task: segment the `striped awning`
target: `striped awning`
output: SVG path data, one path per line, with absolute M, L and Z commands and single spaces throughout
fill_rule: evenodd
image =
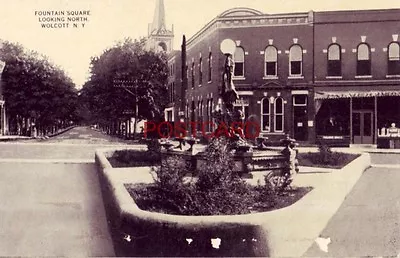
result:
M 320 91 L 316 91 L 315 94 L 315 99 L 332 99 L 351 98 L 372 97 L 396 96 L 400 96 L 400 88 L 397 92 L 397 90 L 392 90 L 370 91 Z

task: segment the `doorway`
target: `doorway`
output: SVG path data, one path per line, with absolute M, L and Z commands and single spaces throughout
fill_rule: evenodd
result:
M 374 129 L 373 118 L 373 111 L 367 110 L 359 110 L 357 111 L 353 111 L 352 115 L 353 139 L 353 143 L 356 144 L 373 144 L 374 139 L 373 134 Z

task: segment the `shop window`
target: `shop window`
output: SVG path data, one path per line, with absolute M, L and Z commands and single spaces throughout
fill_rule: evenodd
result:
M 357 75 L 362 76 L 371 75 L 371 67 L 370 50 L 369 46 L 365 43 L 362 43 L 358 46 L 357 51 Z
M 269 98 L 266 97 L 262 99 L 261 104 L 261 123 L 262 127 L 261 130 L 265 132 L 269 132 L 270 130 L 270 103 Z
M 290 48 L 289 55 L 289 59 L 290 63 L 289 64 L 290 76 L 301 76 L 302 74 L 302 64 L 303 58 L 302 53 L 302 49 L 300 45 L 294 45 Z
M 209 127 L 209 131 L 213 131 L 214 129 L 214 119 L 212 118 L 213 106 L 213 100 L 212 98 L 208 101 L 210 101 L 209 104 L 209 124 L 210 122 Z
M 209 52 L 208 63 L 208 81 L 211 82 L 212 80 L 212 54 L 213 53 Z
M 283 99 L 279 97 L 275 99 L 275 112 L 274 116 L 275 132 L 283 132 L 284 114 L 284 104 Z
M 273 46 L 268 46 L 265 50 L 265 76 L 277 76 L 277 49 Z
M 399 43 L 395 42 L 391 42 L 388 48 L 388 75 L 400 75 L 400 47 Z
M 337 44 L 333 44 L 329 46 L 328 51 L 328 63 L 327 72 L 328 76 L 340 76 L 342 75 L 341 66 L 341 47 Z
M 233 56 L 235 64 L 234 69 L 234 76 L 243 77 L 244 75 L 244 52 L 243 48 L 239 47 L 237 47 Z

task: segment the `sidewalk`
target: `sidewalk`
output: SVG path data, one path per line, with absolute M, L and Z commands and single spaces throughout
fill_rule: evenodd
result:
M 24 136 L 12 135 L 1 135 L 0 138 L 0 142 L 7 141 L 25 140 L 28 140 L 33 138 L 31 137 Z

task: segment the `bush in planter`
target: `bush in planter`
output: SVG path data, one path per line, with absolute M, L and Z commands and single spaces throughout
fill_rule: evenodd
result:
M 194 205 L 199 213 L 204 215 L 217 214 L 237 214 L 248 213 L 251 205 L 251 195 L 250 186 L 247 185 L 244 180 L 240 178 L 239 174 L 233 171 L 234 167 L 234 162 L 231 154 L 228 150 L 228 140 L 224 137 L 219 137 L 212 140 L 205 150 L 206 154 L 206 164 L 198 172 L 198 179 L 195 186 L 196 195 L 198 196 L 197 201 Z
M 317 154 L 310 157 L 314 157 L 312 159 L 313 163 L 318 164 L 323 164 L 327 165 L 338 166 L 344 163 L 347 159 L 348 154 L 336 152 L 333 152 L 329 146 L 324 144 L 320 144 L 318 147 L 319 150 Z
M 221 137 L 219 138 L 214 138 L 206 149 L 206 163 L 198 172 L 198 177 L 192 180 L 186 180 L 187 171 L 185 161 L 180 157 L 170 157 L 163 161 L 160 167 L 153 170 L 154 184 L 150 186 L 137 187 L 133 194 L 137 203 L 140 208 L 173 214 L 190 215 L 198 215 L 243 214 L 250 213 L 254 208 L 261 207 L 272 208 L 275 199 L 268 195 L 272 194 L 263 186 L 256 188 L 247 184 L 233 169 L 234 164 L 231 153 L 228 150 L 227 143 L 227 139 Z
M 177 156 L 172 156 L 165 159 L 161 161 L 161 166 L 153 169 L 152 174 L 154 180 L 155 192 L 157 198 L 154 198 L 158 201 L 161 202 L 161 206 L 169 210 L 170 212 L 180 214 L 188 214 L 188 208 L 191 204 L 190 203 L 192 198 L 190 197 L 193 193 L 191 182 L 185 182 L 184 179 L 188 172 L 186 168 L 185 160 L 181 157 Z

